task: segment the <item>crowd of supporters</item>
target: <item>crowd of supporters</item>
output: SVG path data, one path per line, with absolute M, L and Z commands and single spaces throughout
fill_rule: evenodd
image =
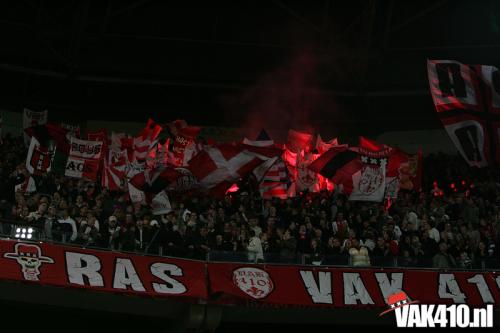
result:
M 459 157 L 441 154 L 428 156 L 424 161 L 424 190 L 420 192 L 400 192 L 397 199 L 380 203 L 353 202 L 337 192 L 307 193 L 285 200 L 262 200 L 253 187 L 246 183 L 240 184 L 240 190 L 218 201 L 208 196 L 184 195 L 171 195 L 172 212 L 159 216 L 152 215 L 150 207 L 131 203 L 126 193 L 111 193 L 97 184 L 49 173 L 35 178 L 37 191 L 30 194 L 14 191 L 15 185 L 23 182 L 29 175 L 25 167 L 26 150 L 21 137 L 5 136 L 0 147 L 0 233 L 12 236 L 17 225 L 34 227 L 39 239 L 119 250 L 203 259 L 212 253 L 242 253 L 250 261 L 293 262 L 299 256 L 309 263 L 321 264 L 352 263 L 349 259 L 367 256 L 372 265 L 394 265 L 412 267 L 467 268 L 483 268 L 500 267 L 497 244 L 500 233 L 500 176 L 495 169 L 470 169 Z

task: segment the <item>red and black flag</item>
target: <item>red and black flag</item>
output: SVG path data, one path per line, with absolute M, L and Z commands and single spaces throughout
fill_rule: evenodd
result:
M 51 171 L 55 171 L 54 166 L 61 157 L 57 157 L 56 155 L 62 156 L 62 160 L 67 157 L 69 150 L 69 143 L 66 137 L 68 131 L 60 126 L 59 124 L 51 123 L 30 127 L 25 129 L 26 134 L 31 138 L 26 161 L 26 167 L 30 174 L 39 175 Z
M 470 166 L 484 167 L 490 164 L 497 155 L 500 161 L 498 132 L 495 126 L 500 120 L 500 99 L 498 79 L 498 71 L 494 66 L 468 65 L 448 60 L 428 60 L 428 73 L 431 93 L 438 114 L 446 130 L 457 149 Z
M 346 144 L 341 146 L 337 146 L 330 149 L 315 160 L 308 166 L 309 169 L 333 181 L 333 183 L 343 186 L 344 193 L 349 194 L 352 192 L 353 188 L 352 175 L 362 168 L 362 163 L 356 148 L 348 148 Z

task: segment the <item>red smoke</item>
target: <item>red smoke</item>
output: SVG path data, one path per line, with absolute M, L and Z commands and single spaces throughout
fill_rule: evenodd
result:
M 225 98 L 226 113 L 230 117 L 245 112 L 241 125 L 247 137 L 252 138 L 263 128 L 267 130 L 273 139 L 283 142 L 286 137 L 287 130 L 291 128 L 312 133 L 317 132 L 324 118 L 334 114 L 336 108 L 333 98 L 320 91 L 318 79 L 323 66 L 318 56 L 311 52 L 300 51 L 282 66 L 265 75 L 252 86 L 238 95 Z

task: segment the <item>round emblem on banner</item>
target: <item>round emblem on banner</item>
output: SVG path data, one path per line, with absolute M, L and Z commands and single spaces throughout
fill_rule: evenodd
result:
M 271 293 L 274 289 L 274 285 L 269 275 L 266 271 L 253 267 L 243 267 L 233 271 L 233 282 L 238 288 L 251 297 L 255 299 L 260 299 L 264 298 Z

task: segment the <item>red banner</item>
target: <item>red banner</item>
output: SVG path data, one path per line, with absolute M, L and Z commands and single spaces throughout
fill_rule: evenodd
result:
M 207 291 L 204 278 L 206 274 L 204 262 L 147 256 L 133 255 L 116 252 L 98 251 L 73 247 L 66 247 L 42 243 L 24 243 L 12 241 L 0 241 L 0 279 L 27 281 L 49 285 L 83 288 L 112 292 L 120 292 L 158 296 L 181 296 L 197 298 L 207 298 Z
M 488 303 L 498 304 L 500 300 L 500 274 L 488 272 L 440 272 L 428 270 L 388 269 L 374 269 L 324 268 L 305 266 L 265 265 L 248 265 L 221 263 L 211 263 L 208 268 L 212 292 L 235 296 L 241 299 L 284 305 L 345 307 L 346 306 L 364 306 L 387 307 L 387 298 L 391 295 L 403 291 L 413 300 L 426 304 L 442 304 L 464 303 L 474 306 L 478 306 Z
M 41 243 L 25 243 L 8 240 L 0 240 L 0 279 L 24 281 L 55 286 L 82 288 L 93 290 L 155 296 L 177 296 L 208 300 L 210 291 L 210 300 L 219 304 L 261 303 L 276 306 L 381 307 L 386 308 L 388 296 L 403 292 L 412 300 L 425 304 L 467 304 L 473 306 L 482 306 L 489 303 L 498 305 L 500 301 L 500 274 L 495 272 L 415 270 L 408 269 L 335 268 L 311 266 L 264 265 L 225 263 L 212 263 L 190 260 L 127 254 L 117 252 L 92 250 Z

